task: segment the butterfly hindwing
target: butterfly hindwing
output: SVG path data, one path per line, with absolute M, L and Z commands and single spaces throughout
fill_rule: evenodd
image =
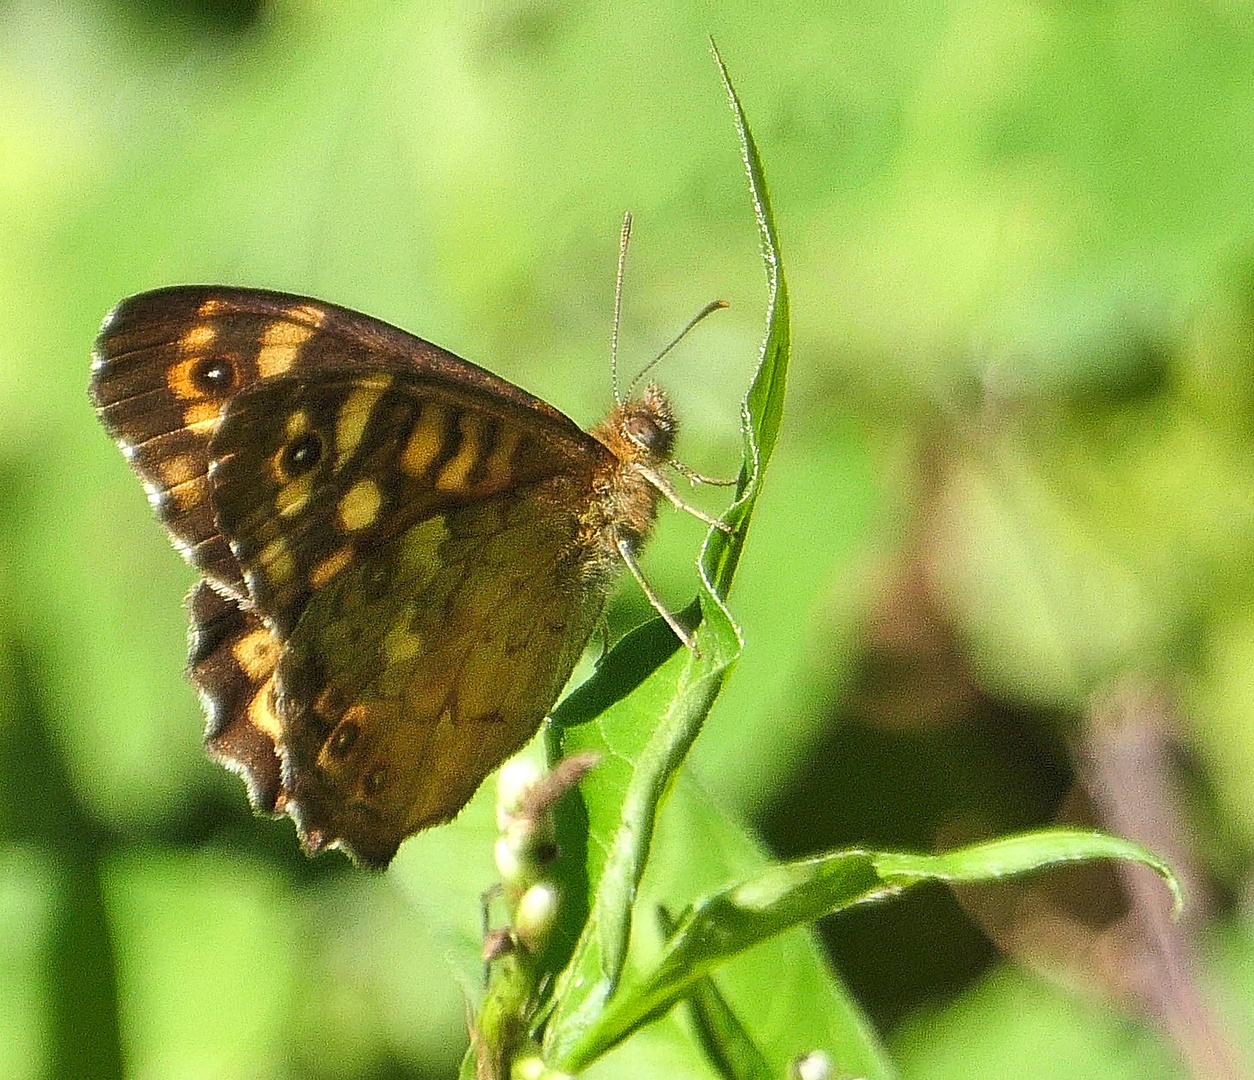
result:
M 280 760 L 276 745 L 280 735 L 274 692 L 274 675 L 280 652 L 279 643 L 259 617 L 240 608 L 238 600 L 222 595 L 202 580 L 192 591 L 187 600 L 191 626 L 188 672 L 200 693 L 207 715 L 205 742 L 209 755 L 244 778 L 252 804 L 259 812 L 274 813 L 280 809 Z
M 573 479 L 557 475 L 430 516 L 391 539 L 368 561 L 357 562 L 311 598 L 288 643 L 276 673 L 283 727 L 284 776 L 293 816 L 312 850 L 337 842 L 369 864 L 386 864 L 405 835 L 453 817 L 491 770 L 530 738 L 571 673 L 600 612 L 605 590 L 581 579 L 578 558 L 579 515 L 568 509 Z

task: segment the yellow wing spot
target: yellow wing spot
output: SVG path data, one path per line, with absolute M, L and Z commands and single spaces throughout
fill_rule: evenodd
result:
M 469 477 L 479 457 L 481 429 L 478 417 L 468 412 L 462 414 L 459 425 L 462 435 L 462 441 L 455 456 L 441 469 L 435 481 L 435 487 L 439 490 L 447 492 L 462 493 L 466 491 Z
M 345 544 L 315 566 L 310 576 L 310 584 L 313 589 L 321 589 L 347 567 L 351 563 L 354 551 L 352 545 Z
M 309 430 L 311 426 L 309 415 L 305 410 L 299 410 L 288 415 L 285 427 L 286 434 L 289 441 Z
M 257 362 L 258 373 L 262 377 L 268 377 L 284 373 L 291 368 L 303 345 L 315 333 L 315 328 L 305 324 L 281 320 L 269 323 L 263 332 Z
M 217 328 L 211 325 L 202 323 L 194 326 L 186 332 L 180 340 L 179 345 L 180 351 L 185 354 L 203 352 L 213 341 L 217 334 Z
M 484 465 L 486 482 L 494 488 L 508 486 L 513 476 L 513 467 L 512 458 L 521 436 L 520 430 L 509 426 L 501 432 L 500 438 Z
M 386 665 L 402 663 L 411 659 L 421 651 L 423 644 L 421 636 L 408 627 L 408 612 L 406 617 L 396 622 L 385 635 L 382 643 Z
M 268 735 L 277 743 L 281 739 L 280 725 L 274 705 L 274 681 L 272 675 L 254 696 L 248 707 L 249 724 Z
M 276 505 L 280 516 L 290 517 L 302 511 L 308 503 L 312 490 L 314 472 L 307 472 L 281 486 L 275 498 Z M 272 462 L 272 473 L 280 473 L 277 454 Z M 280 475 L 275 477 L 281 482 L 284 477 Z
M 336 468 L 341 467 L 357 448 L 376 402 L 391 380 L 385 378 L 364 383 L 353 390 L 341 406 L 336 419 Z
M 183 416 L 184 426 L 194 431 L 210 435 L 220 419 L 221 409 L 220 403 L 213 401 L 203 401 L 185 409 Z
M 259 555 L 259 562 L 265 567 L 268 578 L 274 583 L 280 585 L 292 580 L 295 569 L 295 564 L 283 537 L 278 537 L 268 543 L 261 551 Z
M 191 377 L 192 367 L 203 358 L 199 355 L 190 355 L 185 357 L 169 368 L 166 378 L 168 388 L 175 397 L 181 400 L 189 400 L 194 401 L 205 398 L 204 392 L 196 386 Z
M 407 474 L 416 478 L 423 476 L 440 454 L 444 439 L 445 408 L 436 402 L 424 402 L 418 420 L 411 433 L 400 459 L 400 466 Z
M 382 496 L 378 486 L 373 480 L 363 479 L 356 482 L 340 500 L 338 508 L 338 517 L 342 529 L 347 532 L 356 532 L 369 526 L 375 521 L 382 503 Z
M 231 651 L 233 656 L 250 680 L 258 680 L 269 677 L 273 672 L 278 660 L 279 651 L 278 644 L 272 634 L 267 629 L 256 629 L 233 644 Z
M 208 319 L 217 315 L 226 309 L 227 305 L 221 298 L 211 297 L 203 301 L 197 312 L 197 319 Z
M 417 574 L 425 576 L 433 573 L 441 567 L 440 547 L 450 536 L 443 515 L 436 515 L 410 528 L 404 536 L 401 551 L 405 572 L 411 575 Z
M 313 330 L 320 329 L 325 323 L 328 317 L 328 312 L 324 309 L 312 304 L 300 304 L 288 308 L 285 312 L 287 318 Z
M 197 478 L 204 474 L 200 464 L 200 460 L 196 454 L 186 453 L 173 456 L 159 463 L 156 468 L 166 489 L 172 489 Z
M 185 513 L 211 498 L 212 489 L 208 476 L 200 475 L 156 494 L 156 498 L 159 503 L 180 513 Z

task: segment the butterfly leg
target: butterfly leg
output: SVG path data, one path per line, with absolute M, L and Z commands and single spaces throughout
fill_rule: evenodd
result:
M 637 466 L 651 485 L 659 492 L 677 509 L 687 513 L 711 526 L 729 534 L 733 532 L 732 526 L 683 501 L 667 478 L 654 470 L 641 466 Z
M 603 611 L 597 621 L 597 625 L 595 633 L 599 640 L 600 647 L 601 651 L 596 663 L 600 664 L 609 650 L 610 644 L 610 630 L 609 623 Z
M 491 963 L 508 949 L 507 943 L 502 937 L 503 932 L 507 938 L 507 933 L 491 928 L 491 903 L 503 895 L 503 885 L 498 882 L 485 889 L 480 895 L 481 935 L 483 966 L 483 986 L 487 987 L 490 979 Z
M 640 586 L 647 599 L 684 645 L 695 654 L 700 655 L 695 643 L 690 634 L 667 608 L 648 582 L 638 564 L 630 544 L 625 538 L 617 541 L 617 548 L 624 562 Z
M 697 472 L 679 461 L 673 459 L 669 461 L 669 465 L 693 484 L 701 484 L 726 487 L 734 486 L 739 482 L 739 478 L 718 478 L 706 476 Z

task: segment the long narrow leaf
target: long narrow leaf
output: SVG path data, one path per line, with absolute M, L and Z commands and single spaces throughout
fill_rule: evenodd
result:
M 1093 831 L 1054 829 L 1013 836 L 936 855 L 845 851 L 777 866 L 698 902 L 683 916 L 654 967 L 631 985 L 622 987 L 594 1025 L 589 1026 L 565 1058 L 565 1067 L 576 1072 L 647 1022 L 665 1013 L 720 965 L 757 944 L 828 913 L 894 894 L 921 881 L 936 880 L 949 883 L 989 881 L 1071 862 L 1110 858 L 1125 859 L 1146 865 L 1164 877 L 1178 910 L 1181 900 L 1180 885 L 1168 865 L 1135 843 Z
M 555 988 L 556 1007 L 546 1030 L 546 1055 L 556 1064 L 602 1010 L 622 974 L 630 938 L 633 906 L 646 863 L 658 809 L 669 782 L 684 759 L 741 648 L 740 634 L 724 604 L 765 469 L 776 442 L 783 406 L 789 343 L 787 292 L 760 159 L 739 102 L 716 51 L 743 150 L 768 279 L 769 301 L 766 331 L 759 364 L 742 409 L 745 453 L 737 499 L 726 515 L 734 533 L 710 530 L 701 555 L 700 625 L 695 633 L 699 652 L 653 656 L 661 665 L 647 678 L 614 650 L 602 665 L 632 692 L 588 724 L 561 729 L 559 752 L 596 749 L 607 762 L 583 789 L 588 817 L 588 882 L 593 891 L 591 910 L 572 959 Z M 601 679 L 570 708 L 586 716 L 587 701 L 608 696 L 606 681 Z M 557 725 L 573 717 L 558 710 Z

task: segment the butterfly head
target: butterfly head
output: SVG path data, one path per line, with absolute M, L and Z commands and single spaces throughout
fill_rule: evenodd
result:
M 671 454 L 677 433 L 677 424 L 669 402 L 660 388 L 655 384 L 649 384 L 641 396 L 626 403 L 622 408 L 622 430 L 647 458 L 654 460 L 667 460 Z
M 609 448 L 620 461 L 635 462 L 652 467 L 663 465 L 669 461 L 677 434 L 677 422 L 670 404 L 661 388 L 651 383 L 639 396 L 616 405 L 605 420 L 591 434 Z

